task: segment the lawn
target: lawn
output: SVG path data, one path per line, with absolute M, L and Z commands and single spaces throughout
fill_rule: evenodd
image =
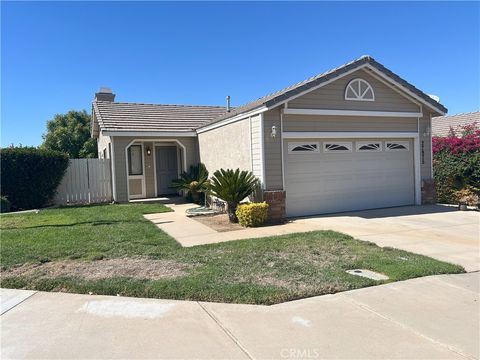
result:
M 437 274 L 465 272 L 462 267 L 396 249 L 378 247 L 374 244 L 356 240 L 349 236 L 331 231 L 321 231 L 238 241 L 187 248 L 182 248 L 176 241 L 143 218 L 142 214 L 169 211 L 165 206 L 158 204 L 124 204 L 51 209 L 29 214 L 0 216 L 1 241 L 1 287 L 55 291 L 224 302 L 264 304 L 272 304 L 305 297 L 332 293 L 384 283 L 346 274 L 345 269 L 365 268 L 386 274 L 390 278 L 387 282 Z

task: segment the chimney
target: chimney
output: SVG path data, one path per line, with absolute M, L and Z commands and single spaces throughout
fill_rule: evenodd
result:
M 101 87 L 97 93 L 95 93 L 95 100 L 100 101 L 105 101 L 114 102 L 115 96 L 110 88 L 106 87 Z
M 230 97 L 228 94 L 226 98 L 227 102 L 227 112 L 230 112 Z

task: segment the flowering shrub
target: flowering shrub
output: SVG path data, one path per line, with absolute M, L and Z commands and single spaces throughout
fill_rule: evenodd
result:
M 432 137 L 432 149 L 434 154 L 442 151 L 446 151 L 451 154 L 469 153 L 479 151 L 480 149 L 480 130 L 476 123 L 462 127 L 460 134 L 451 128 L 448 137 Z
M 463 200 L 461 199 L 467 189 L 471 193 L 478 195 L 480 188 L 480 131 L 476 123 L 462 127 L 458 133 L 451 129 L 448 137 L 433 137 L 432 142 L 434 175 L 437 189 L 437 200 L 440 202 L 456 204 Z M 474 199 L 479 197 L 471 196 L 468 199 Z

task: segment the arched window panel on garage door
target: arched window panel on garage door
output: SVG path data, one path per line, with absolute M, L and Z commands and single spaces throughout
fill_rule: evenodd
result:
M 352 142 L 324 142 L 323 146 L 324 152 L 340 153 L 343 152 L 352 152 Z
M 318 142 L 289 142 L 288 145 L 288 153 L 292 154 L 299 153 L 318 153 L 320 148 Z
M 378 152 L 382 151 L 382 144 L 381 142 L 371 141 L 357 141 L 356 144 L 356 151 L 359 152 Z
M 385 142 L 385 150 L 388 151 L 409 151 L 409 145 L 410 145 L 409 141 L 389 141 Z

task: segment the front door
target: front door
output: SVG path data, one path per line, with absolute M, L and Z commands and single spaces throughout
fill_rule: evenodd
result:
M 156 167 L 157 189 L 157 196 L 162 195 L 173 194 L 178 192 L 170 187 L 173 180 L 178 179 L 178 171 L 177 148 L 176 146 L 156 146 Z

